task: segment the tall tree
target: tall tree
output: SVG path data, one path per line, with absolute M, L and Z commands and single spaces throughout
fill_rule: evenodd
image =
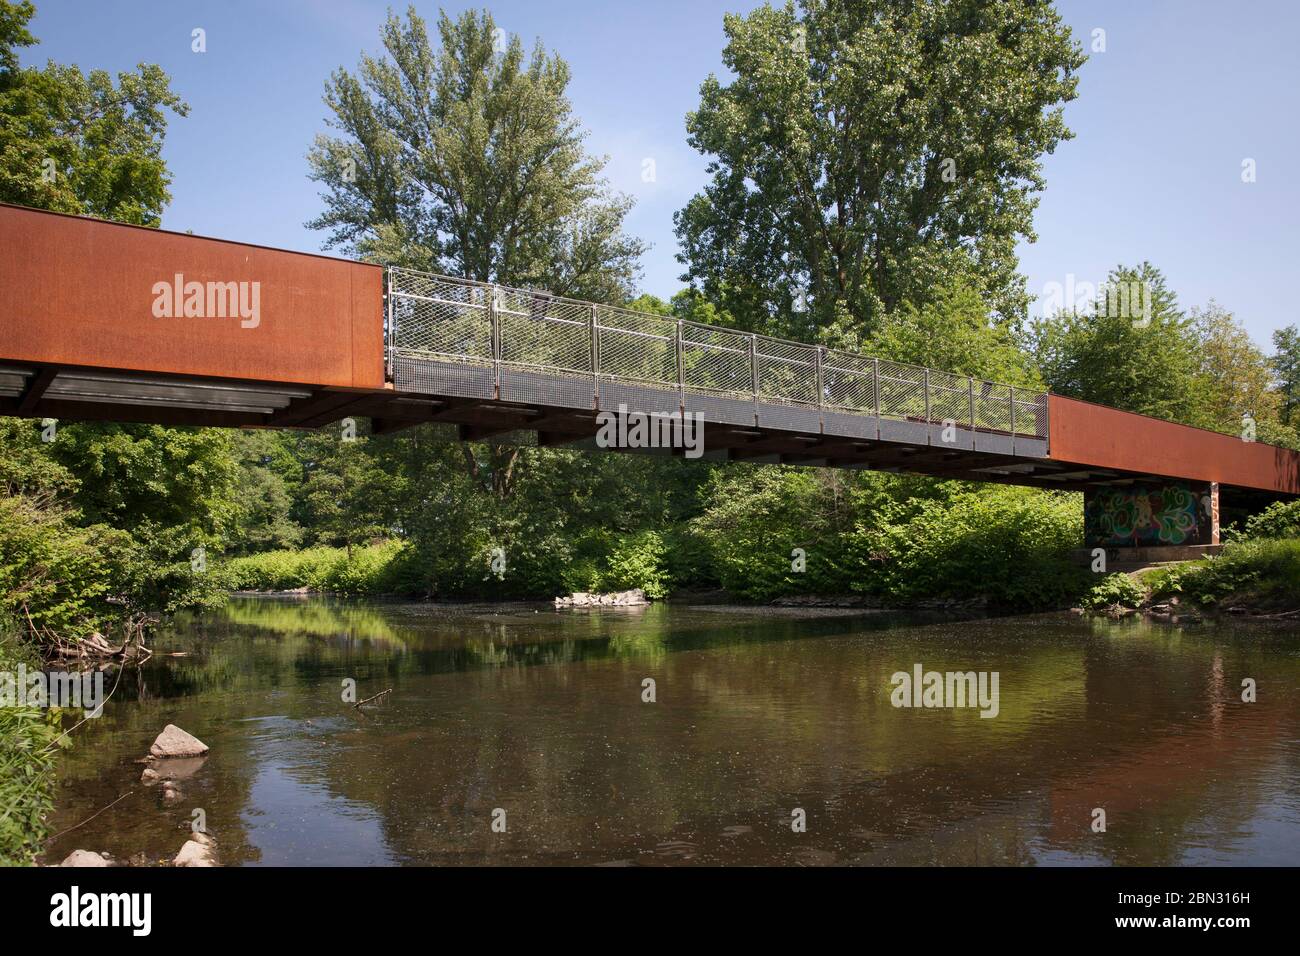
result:
M 1044 183 L 1040 158 L 1070 136 L 1061 106 L 1076 96 L 1077 72 L 1085 58 L 1050 4 L 1018 0 L 804 0 L 725 17 L 724 63 L 736 76 L 727 84 L 712 76 L 702 85 L 700 107 L 686 118 L 690 144 L 711 158 L 709 185 L 675 216 L 686 280 L 750 328 L 843 342 L 846 333 L 863 338 L 905 300 L 923 308 L 934 286 L 958 273 L 972 278 L 1001 317 L 1019 317 L 1027 305 L 1013 247 L 1019 238 L 1033 239 L 1031 216 Z
M 1181 310 L 1162 273 L 1148 262 L 1136 267 L 1119 267 L 1110 273 L 1109 288 L 1138 289 L 1136 301 L 1147 303 L 1140 311 L 1111 307 L 1116 299 L 1103 295 L 1090 308 L 1067 310 L 1034 323 L 1031 341 L 1046 385 L 1057 393 L 1188 424 L 1203 424 L 1199 339 L 1191 320 Z
M 116 80 L 104 69 L 83 73 L 78 67 L 50 62 L 42 69 L 19 67 L 17 49 L 37 42 L 26 27 L 35 11 L 31 3 L 0 0 L 0 147 L 0 201 L 157 227 L 170 196 L 167 188 L 171 179 L 160 153 L 169 112 L 187 116 L 188 106 L 171 90 L 168 77 L 157 64 L 140 64 L 135 72 L 120 72 Z
M 58 534 L 58 524 L 107 525 L 126 533 L 113 536 L 121 558 L 131 551 L 130 581 L 120 562 L 113 574 L 112 591 L 152 609 L 167 608 L 212 594 L 213 584 L 199 584 L 191 561 L 196 548 L 218 551 L 236 513 L 236 474 L 227 431 L 81 423 L 58 426 L 56 441 L 33 448 L 34 423 L 25 420 L 0 427 L 0 459 L 19 464 L 16 475 L 0 476 L 0 494 L 15 499 L 14 511 L 46 511 L 41 534 Z M 168 76 L 156 65 L 140 65 L 135 72 L 111 74 L 50 62 L 42 68 L 20 66 L 18 51 L 37 42 L 27 28 L 35 10 L 31 3 L 0 0 L 0 201 L 157 227 L 171 180 L 161 154 L 169 113 L 185 116 L 189 109 L 171 89 Z M 76 587 L 83 569 L 72 564 L 47 566 L 43 572 Z M 35 453 L 48 461 L 42 469 L 34 464 Z
M 611 192 L 601 174 L 606 161 L 585 154 L 582 131 L 565 93 L 571 74 L 564 60 L 547 55 L 539 42 L 529 56 L 516 35 L 506 40 L 489 13 L 468 12 L 454 20 L 441 12 L 437 24 L 439 46 L 433 47 L 424 21 L 411 6 L 405 21 L 391 13 L 381 33 L 387 58 L 363 56 L 357 75 L 340 68 L 328 82 L 325 100 L 339 136 L 319 136 L 309 156 L 314 178 L 325 186 L 326 211 L 308 225 L 330 231 L 329 242 L 372 257 L 486 281 L 538 287 L 560 294 L 618 303 L 629 296 L 644 246 L 621 231 L 631 200 Z
M 392 492 L 397 482 L 394 476 L 382 469 L 375 455 L 366 447 L 370 439 L 364 436 L 342 438 L 338 432 L 324 430 L 309 437 L 298 445 L 298 449 L 303 458 L 304 478 L 301 488 L 304 509 L 317 543 L 345 546 L 350 558 L 353 547 L 371 538 L 391 534 Z
M 1274 331 L 1272 337 L 1274 352 L 1271 361 L 1281 396 L 1280 415 L 1283 423 L 1289 425 L 1297 423 L 1300 419 L 1295 412 L 1300 404 L 1300 330 L 1293 324 L 1285 328 Z
M 1199 342 L 1202 387 L 1201 422 L 1205 427 L 1231 434 L 1240 433 L 1243 414 L 1259 421 L 1276 421 L 1279 413 L 1279 397 L 1273 386 L 1273 376 L 1269 361 L 1262 350 L 1251 341 L 1249 335 L 1232 314 L 1212 300 L 1205 308 L 1191 310 L 1190 317 Z
M 411 6 L 405 20 L 391 13 L 381 33 L 387 57 L 363 56 L 357 75 L 340 68 L 327 85 L 325 101 L 333 116 L 327 123 L 342 135 L 318 137 L 309 157 L 313 178 L 325 186 L 326 211 L 308 226 L 329 231 L 329 242 L 375 260 L 605 302 L 621 302 L 630 296 L 645 244 L 623 233 L 623 223 L 632 201 L 611 191 L 602 176 L 605 161 L 585 154 L 582 131 L 565 93 L 571 74 L 563 59 L 547 55 L 539 42 L 528 56 L 518 36 L 505 37 L 489 13 L 467 12 L 454 20 L 440 11 L 435 49 L 425 22 Z M 500 498 L 509 496 L 520 452 L 512 446 L 463 446 L 466 469 L 475 480 L 489 481 Z

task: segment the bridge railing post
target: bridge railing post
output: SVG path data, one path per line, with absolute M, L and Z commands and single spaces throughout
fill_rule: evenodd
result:
M 500 287 L 494 283 L 489 289 L 488 312 L 489 316 L 494 384 L 497 399 L 500 399 L 502 342 L 500 316 Z
M 974 378 L 968 378 L 968 401 L 969 425 L 972 435 L 976 428 L 975 401 L 974 392 Z
M 815 382 L 817 406 L 820 411 L 824 403 L 824 378 L 823 363 L 824 347 L 818 346 L 815 353 Z
M 931 422 L 930 372 L 929 368 L 924 368 L 923 373 L 924 414 L 927 425 Z
M 1016 398 L 1015 400 L 1015 390 L 1014 386 L 1009 386 L 1009 398 L 1010 412 L 1009 416 L 1010 426 L 1010 430 L 1013 441 L 1013 444 L 1016 434 L 1015 411 Z
M 385 363 L 387 380 L 392 381 L 394 377 L 395 362 L 393 352 L 396 342 L 394 325 L 395 319 L 395 314 L 393 290 L 393 271 L 391 266 L 385 270 L 385 292 L 387 321 L 385 331 Z
M 879 358 L 873 358 L 872 366 L 873 403 L 875 415 L 878 420 L 881 415 L 881 403 L 879 385 Z M 877 421 L 877 429 L 880 424 Z
M 684 418 L 685 413 L 684 366 L 683 331 L 683 322 L 679 317 L 676 321 L 675 336 L 675 356 L 676 372 L 679 400 L 679 406 Z
M 596 306 L 592 305 L 590 312 L 587 316 L 587 334 L 592 338 L 588 344 L 591 351 L 591 404 L 594 409 L 600 401 L 600 324 L 596 319 Z

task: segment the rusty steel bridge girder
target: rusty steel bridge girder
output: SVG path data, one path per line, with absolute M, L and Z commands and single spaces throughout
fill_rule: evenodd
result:
M 1069 489 L 1180 479 L 1275 496 L 1300 494 L 1300 456 L 1292 451 L 1078 401 L 871 357 L 513 288 L 0 204 L 0 414 L 34 418 L 155 422 L 159 424 L 312 428 L 352 416 L 372 418 L 377 434 L 431 421 L 455 426 L 466 440 L 525 438 L 540 444 L 592 447 L 601 411 L 702 415 L 706 458 L 874 469 Z

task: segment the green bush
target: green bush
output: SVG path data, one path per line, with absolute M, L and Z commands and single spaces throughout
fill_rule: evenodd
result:
M 680 573 L 690 574 L 690 564 L 699 559 L 699 546 L 684 534 L 663 534 L 652 530 L 620 535 L 599 528 L 584 535 L 576 542 L 562 579 L 561 592 L 609 592 L 641 588 L 651 599 L 661 599 L 671 592 Z M 695 583 L 694 578 L 686 577 L 687 582 Z M 683 553 L 689 548 L 693 549 L 691 553 Z
M 868 594 L 899 603 L 935 599 L 984 599 L 994 606 L 1012 609 L 1070 606 L 1090 586 L 1090 576 L 1069 557 L 1082 541 L 1082 508 L 1078 495 L 999 486 L 975 486 L 924 479 L 787 468 L 720 470 L 706 490 L 706 510 L 692 528 L 707 544 L 717 576 L 728 591 L 756 601 L 787 594 Z
M 853 529 L 845 498 L 851 489 L 844 476 L 828 471 L 770 466 L 718 470 L 705 489 L 706 509 L 691 525 L 691 533 L 704 544 L 714 572 L 710 576 L 733 594 L 758 602 L 786 594 L 845 594 L 853 587 L 856 566 L 847 552 L 844 535 Z
M 660 599 L 669 592 L 670 578 L 667 568 L 667 551 L 663 536 L 654 531 L 645 531 L 619 539 L 607 559 L 607 568 L 599 577 L 599 591 L 618 591 L 640 588 L 649 598 Z
M 1147 589 L 1131 576 L 1123 573 L 1113 573 L 1106 576 L 1085 595 L 1081 602 L 1081 606 L 1096 610 L 1116 607 L 1139 608 L 1147 596 Z
M 1080 543 L 1082 519 L 1076 496 L 1001 487 L 963 491 L 948 497 L 908 502 L 900 518 L 854 535 L 852 542 L 860 573 L 853 590 L 899 599 L 982 597 L 996 607 L 1023 609 L 1067 606 L 1088 588 L 1089 573 L 1071 560 L 1070 551 Z
M 232 590 L 282 591 L 302 588 L 355 596 L 394 593 L 394 584 L 400 579 L 399 565 L 406 549 L 400 542 L 388 542 L 363 548 L 353 548 L 350 558 L 346 548 L 317 547 L 299 551 L 274 551 L 230 559 L 218 571 L 220 579 Z
M 59 746 L 65 745 L 67 738 L 60 738 L 61 717 L 58 709 L 0 707 L 0 866 L 30 865 L 46 835 L 45 818 L 53 806 L 54 766 Z M 17 642 L 17 626 L 0 616 L 0 671 L 15 675 L 20 662 L 31 668 L 40 666 L 35 657 Z
M 1155 597 L 1181 596 L 1203 605 L 1227 603 L 1229 599 L 1295 603 L 1300 600 L 1300 538 L 1251 540 L 1229 543 L 1218 555 L 1154 572 L 1149 579 Z
M 70 638 L 103 628 L 122 613 L 120 603 L 143 574 L 131 536 L 100 525 L 79 528 L 71 519 L 71 513 L 50 501 L 32 497 L 0 495 L 0 614 L 25 623 L 28 615 L 34 623 Z
M 1276 502 L 1247 520 L 1241 536 L 1246 539 L 1276 539 L 1300 537 L 1300 499 L 1292 501 L 1282 501 Z

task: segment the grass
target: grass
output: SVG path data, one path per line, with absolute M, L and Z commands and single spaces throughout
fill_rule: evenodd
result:
M 62 718 L 57 710 L 0 706 L 0 865 L 9 866 L 31 865 L 47 833 L 45 819 L 53 805 L 54 771 Z M 16 628 L 0 624 L 0 671 L 16 682 L 18 665 L 25 663 L 30 670 L 41 665 L 19 641 Z

